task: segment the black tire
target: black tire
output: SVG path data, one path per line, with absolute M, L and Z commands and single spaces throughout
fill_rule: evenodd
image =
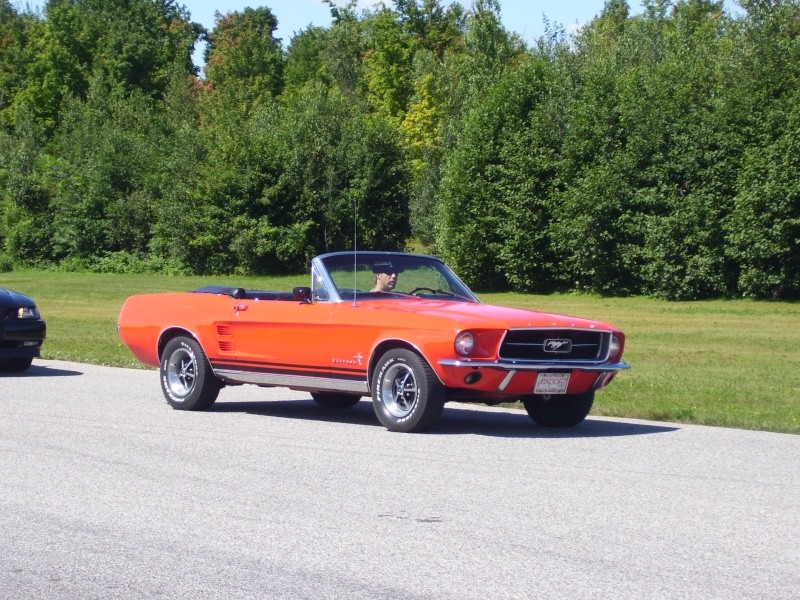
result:
M 404 432 L 420 432 L 429 429 L 441 415 L 445 401 L 444 388 L 426 361 L 414 352 L 403 349 L 396 349 L 387 352 L 378 360 L 372 379 L 372 395 L 374 409 L 379 420 L 389 431 Z
M 569 395 L 535 395 L 526 397 L 522 401 L 529 416 L 538 424 L 544 427 L 562 428 L 576 426 L 584 420 L 592 408 L 594 397 L 594 391 L 583 394 Z
M 205 354 L 199 343 L 192 338 L 184 337 L 176 337 L 168 342 L 161 357 L 160 377 L 162 390 L 167 401 L 176 410 L 204 410 L 213 405 L 222 386 L 221 382 L 215 377 Z
M 7 372 L 23 372 L 31 366 L 33 359 L 32 357 L 18 357 L 16 358 L 0 359 L 0 371 Z
M 354 406 L 360 401 L 361 396 L 341 393 L 313 392 L 311 395 L 314 401 L 321 407 L 334 409 L 347 408 Z

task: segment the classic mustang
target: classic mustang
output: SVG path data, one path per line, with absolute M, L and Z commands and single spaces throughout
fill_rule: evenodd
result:
M 521 400 L 531 418 L 541 426 L 564 427 L 578 425 L 590 411 L 596 390 L 607 385 L 619 370 L 629 368 L 621 359 L 625 336 L 612 325 L 578 318 L 482 304 L 441 260 L 428 256 L 402 253 L 358 251 L 324 254 L 311 260 L 311 287 L 297 287 L 291 292 L 264 291 L 211 285 L 191 292 L 137 295 L 127 298 L 118 320 L 119 336 L 140 361 L 160 368 L 161 387 L 168 403 L 176 409 L 201 410 L 212 406 L 222 386 L 248 383 L 309 391 L 314 401 L 325 407 L 349 407 L 370 394 L 378 420 L 389 430 L 411 432 L 427 430 L 439 417 L 447 400 L 494 404 Z
M 29 297 L 10 290 L 0 289 L 0 371 L 13 372 L 22 372 L 29 368 L 34 357 L 39 357 L 41 347 L 46 336 L 46 324 L 41 318 L 33 300 Z

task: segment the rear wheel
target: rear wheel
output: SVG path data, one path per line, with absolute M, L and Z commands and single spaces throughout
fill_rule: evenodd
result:
M 181 410 L 203 410 L 208 408 L 214 403 L 221 388 L 221 382 L 215 377 L 205 354 L 199 343 L 190 337 L 175 337 L 168 342 L 162 355 L 160 373 L 162 390 L 167 401 L 173 408 Z
M 310 394 L 315 402 L 319 405 L 326 408 L 348 408 L 357 404 L 360 400 L 362 396 L 340 393 L 335 393 L 315 392 Z
M 414 352 L 404 349 L 396 349 L 387 352 L 379 359 L 372 380 L 372 393 L 374 409 L 379 420 L 388 430 L 402 432 L 418 432 L 428 430 L 442 413 L 445 400 L 444 388 L 426 361 Z
M 538 424 L 544 427 L 570 427 L 575 426 L 582 422 L 588 414 L 593 404 L 594 392 L 589 392 L 584 394 L 568 395 L 535 395 L 526 397 L 522 401 L 529 416 Z

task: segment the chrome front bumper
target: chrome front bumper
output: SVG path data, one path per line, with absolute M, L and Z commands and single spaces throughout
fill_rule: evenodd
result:
M 622 361 L 615 363 L 595 363 L 560 361 L 554 362 L 514 361 L 510 360 L 489 362 L 477 360 L 459 359 L 443 359 L 437 362 L 442 366 L 452 367 L 493 369 L 509 371 L 531 371 L 572 370 L 596 372 L 614 372 L 629 369 L 630 365 Z

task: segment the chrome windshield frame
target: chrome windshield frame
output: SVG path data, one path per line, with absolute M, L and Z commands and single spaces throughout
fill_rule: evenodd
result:
M 325 261 L 332 259 L 338 259 L 349 257 L 355 271 L 358 264 L 370 263 L 395 260 L 401 263 L 405 261 L 427 261 L 436 265 L 450 278 L 462 288 L 465 293 L 458 295 L 471 302 L 480 303 L 480 301 L 463 281 L 439 258 L 428 255 L 398 252 L 378 251 L 344 251 L 318 255 L 312 259 L 311 279 L 312 289 L 314 285 L 314 272 L 319 277 L 328 295 L 328 302 L 351 302 L 355 299 L 342 297 L 326 265 Z

